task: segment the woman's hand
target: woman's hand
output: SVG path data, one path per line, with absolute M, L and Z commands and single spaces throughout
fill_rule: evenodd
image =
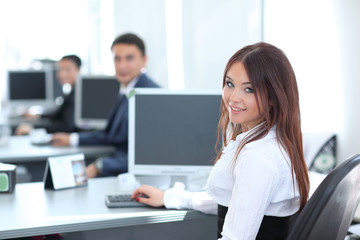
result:
M 164 191 L 161 190 L 157 188 L 147 185 L 142 185 L 142 186 L 138 188 L 133 192 L 132 197 L 133 198 L 137 200 L 138 202 L 146 204 L 153 207 L 160 207 L 164 205 L 163 199 L 164 197 Z

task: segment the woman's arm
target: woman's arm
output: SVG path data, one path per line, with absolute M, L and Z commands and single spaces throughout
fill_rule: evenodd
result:
M 174 187 L 167 190 L 165 192 L 154 187 L 148 185 L 144 185 L 135 190 L 132 196 L 135 199 L 139 202 L 147 204 L 151 206 L 156 207 L 164 206 L 169 209 L 191 209 L 195 210 L 200 211 L 207 214 L 217 214 L 217 205 L 209 195 L 205 192 L 191 192 L 185 191 L 185 187 L 184 184 L 178 182 L 174 184 Z

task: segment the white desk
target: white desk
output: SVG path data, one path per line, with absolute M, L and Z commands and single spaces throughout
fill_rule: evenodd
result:
M 17 184 L 13 194 L 0 194 L 0 239 L 56 233 L 68 233 L 71 240 L 71 232 L 77 236 L 72 239 L 160 239 L 216 239 L 216 216 L 203 214 L 192 210 L 167 210 L 163 208 L 155 208 L 145 207 L 108 209 L 104 203 L 104 194 L 119 193 L 119 184 L 116 177 L 90 179 L 87 187 L 76 188 L 56 191 L 44 190 L 42 183 L 31 183 Z
M 11 136 L 8 144 L 4 146 L 0 146 L 0 162 L 15 164 L 22 164 L 26 166 L 34 175 L 32 181 L 41 181 L 44 171 L 47 158 L 51 156 L 56 156 L 69 154 L 84 153 L 85 157 L 89 159 L 94 159 L 98 157 L 111 155 L 116 149 L 112 146 L 90 146 L 68 147 L 54 147 L 49 145 L 47 146 L 38 146 L 31 144 L 29 136 Z

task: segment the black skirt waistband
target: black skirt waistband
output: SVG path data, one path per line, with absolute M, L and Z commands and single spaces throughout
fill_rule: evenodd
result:
M 268 216 L 264 216 L 257 235 L 256 240 L 264 240 L 262 239 L 271 240 L 279 240 L 286 239 L 290 228 L 291 223 L 294 222 L 298 214 L 295 214 L 290 216 L 284 217 Z M 218 227 L 218 238 L 222 238 L 221 234 L 226 214 L 229 208 L 218 204 L 218 217 L 217 221 Z

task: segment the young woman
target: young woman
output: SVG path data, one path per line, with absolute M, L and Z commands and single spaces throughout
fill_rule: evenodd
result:
M 298 91 L 295 74 L 285 54 L 279 49 L 267 43 L 259 43 L 242 48 L 231 57 L 226 66 L 223 79 L 222 114 L 219 124 L 219 134 L 223 143 L 223 148 L 217 159 L 208 181 L 208 193 L 211 198 L 207 197 L 204 193 L 190 193 L 176 187 L 164 192 L 150 186 L 142 186 L 134 191 L 133 196 L 137 201 L 154 206 L 160 206 L 164 205 L 168 208 L 191 208 L 210 213 L 216 209 L 214 202 L 218 205 L 218 237 L 222 239 L 286 239 L 288 231 L 290 218 L 304 207 L 307 201 L 309 188 L 309 179 L 303 153 Z M 138 197 L 146 194 L 148 198 Z

